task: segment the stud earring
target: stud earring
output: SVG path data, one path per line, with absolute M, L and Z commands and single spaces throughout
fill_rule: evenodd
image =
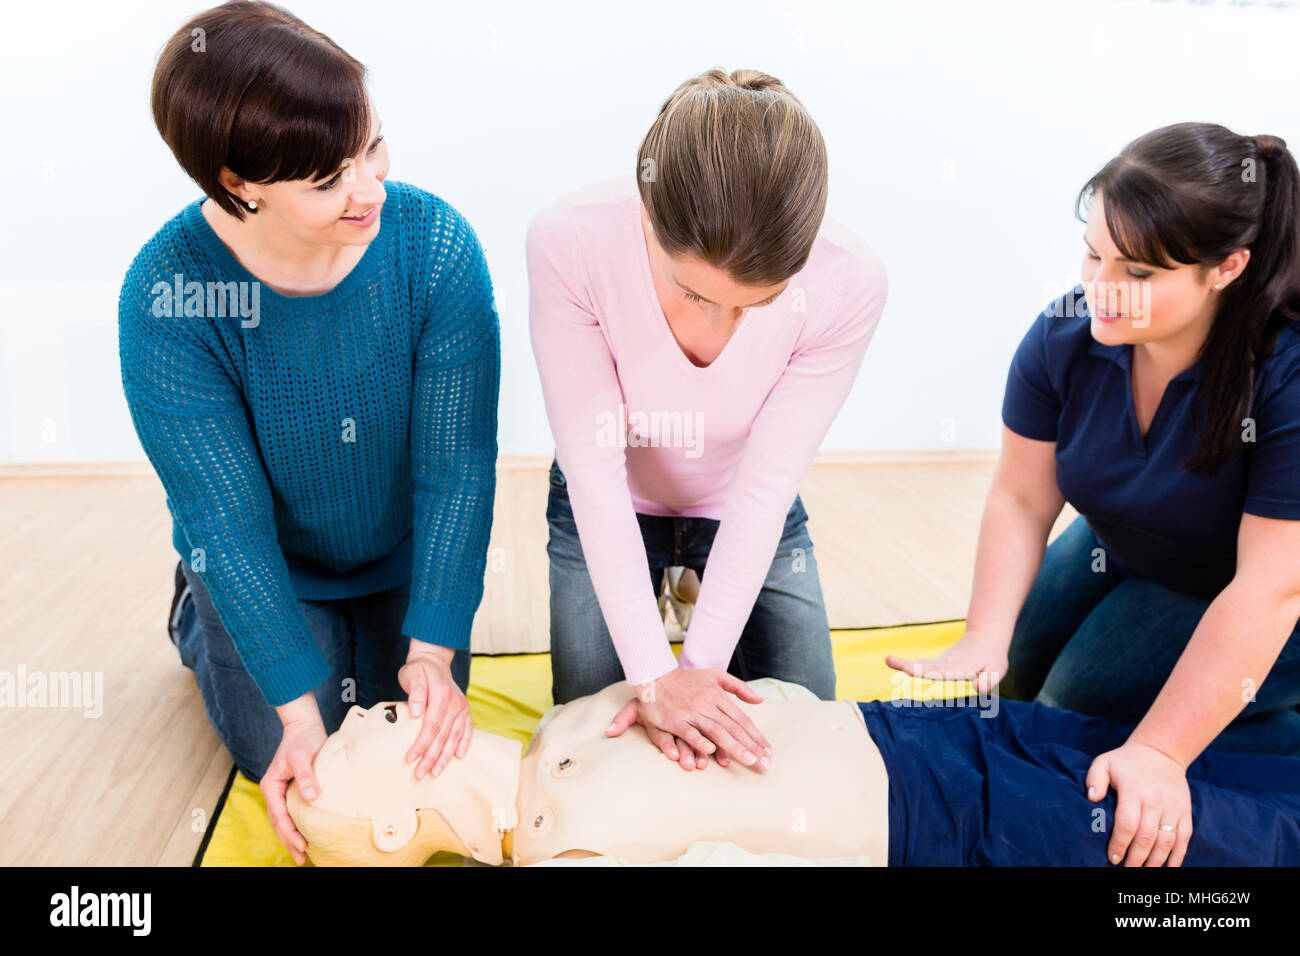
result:
M 1220 283 L 1214 286 L 1215 291 L 1223 289 L 1222 288 L 1222 284 Z
M 255 210 L 257 207 L 256 201 L 251 200 L 247 203 L 249 210 Z

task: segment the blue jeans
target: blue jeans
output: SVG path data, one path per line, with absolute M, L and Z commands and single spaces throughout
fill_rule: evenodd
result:
M 835 699 L 835 677 L 828 622 L 811 540 L 806 529 L 807 516 L 800 498 L 796 495 L 767 576 L 740 636 L 727 671 L 745 681 L 766 676 L 803 685 L 824 701 Z M 599 691 L 625 677 L 598 602 L 578 535 L 563 473 L 553 460 L 547 511 L 549 529 L 550 633 L 554 703 L 561 704 Z M 666 567 L 691 567 L 703 581 L 706 561 L 720 522 L 716 519 L 637 514 L 650 568 L 648 585 L 657 597 Z M 794 549 L 802 549 L 802 568 L 795 569 Z
M 383 592 L 345 599 L 298 602 L 313 636 L 330 667 L 330 676 L 313 690 L 327 733 L 337 730 L 350 706 L 367 708 L 379 702 L 407 700 L 396 674 L 405 661 L 410 639 L 400 632 L 409 601 L 409 583 Z M 241 772 L 256 782 L 265 774 L 282 737 L 282 722 L 243 665 L 240 656 L 218 616 L 202 578 L 182 560 L 181 567 L 188 588 L 177 607 L 173 637 L 184 665 L 193 670 L 211 723 Z M 453 657 L 452 675 L 463 692 L 468 688 L 470 651 L 458 650 Z M 348 678 L 355 679 L 355 692 L 344 693 Z
M 1041 568 L 1018 617 L 1010 647 L 1007 673 L 998 688 L 1002 696 L 1015 700 L 1034 700 L 1086 714 L 1109 717 L 1125 724 L 1138 724 L 1167 680 L 1211 601 L 1182 594 L 1148 579 L 1125 576 L 1108 566 L 1106 571 L 1093 571 L 1094 549 L 1102 547 L 1081 515 L 1047 549 Z M 1269 673 L 1240 714 L 1210 745 L 1213 750 L 1300 755 L 1300 632 L 1297 625 Z

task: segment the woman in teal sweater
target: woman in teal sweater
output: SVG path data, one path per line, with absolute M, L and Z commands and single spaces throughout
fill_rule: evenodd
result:
M 205 192 L 162 226 L 134 259 L 122 285 L 118 318 L 123 385 L 137 434 L 165 489 L 180 561 L 171 628 L 183 661 L 193 669 L 212 723 L 243 773 L 260 781 L 275 829 L 301 862 L 304 844 L 287 816 L 283 794 L 291 778 L 312 799 L 311 759 L 351 706 L 407 697 L 425 725 L 409 756 L 418 777 L 467 752 L 472 732 L 467 700 L 470 628 L 481 597 L 494 494 L 500 329 L 486 260 L 473 229 L 451 205 L 423 189 L 387 180 L 389 161 L 362 66 L 328 39 L 281 9 L 257 3 L 231 3 L 200 14 L 180 29 L 163 49 L 154 76 L 151 101 L 157 127 L 182 167 Z

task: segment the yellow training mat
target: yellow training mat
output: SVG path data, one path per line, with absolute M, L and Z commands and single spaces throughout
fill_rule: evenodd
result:
M 907 626 L 832 631 L 832 641 L 837 677 L 837 699 L 864 700 L 910 697 L 947 698 L 971 693 L 966 682 L 943 683 L 914 680 L 885 666 L 885 654 L 916 658 L 936 656 L 954 643 L 964 632 L 964 620 Z M 518 740 L 526 746 L 542 716 L 552 708 L 550 654 L 474 656 L 468 697 L 475 727 Z M 218 805 L 205 847 L 201 847 L 195 864 L 203 866 L 296 866 L 292 857 L 273 832 L 258 784 L 237 771 L 223 801 Z M 435 855 L 427 865 L 462 866 L 464 858 L 447 852 Z

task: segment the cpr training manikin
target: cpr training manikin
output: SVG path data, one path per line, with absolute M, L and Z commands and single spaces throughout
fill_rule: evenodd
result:
M 551 710 L 543 719 L 521 762 L 519 742 L 477 729 L 465 756 L 450 761 L 439 776 L 416 779 L 404 756 L 422 727 L 403 701 L 352 709 L 315 758 L 319 797 L 309 804 L 292 784 L 288 793 L 288 810 L 307 842 L 307 856 L 317 865 L 419 866 L 437 851 L 452 851 L 487 864 L 525 865 L 565 857 L 614 856 L 635 864 L 675 860 L 698 841 L 724 841 L 752 854 L 779 854 L 810 859 L 855 858 L 882 867 L 887 861 L 889 780 L 884 763 L 855 702 L 817 700 L 800 687 L 764 680 L 753 685 L 768 698 L 758 704 L 736 701 L 773 746 L 771 766 L 760 772 L 733 760 L 726 768 L 712 761 L 705 771 L 687 771 L 665 757 L 637 724 L 615 738 L 604 733 L 612 718 L 637 692 L 625 681 Z M 807 699 L 773 699 L 772 685 L 804 694 Z

